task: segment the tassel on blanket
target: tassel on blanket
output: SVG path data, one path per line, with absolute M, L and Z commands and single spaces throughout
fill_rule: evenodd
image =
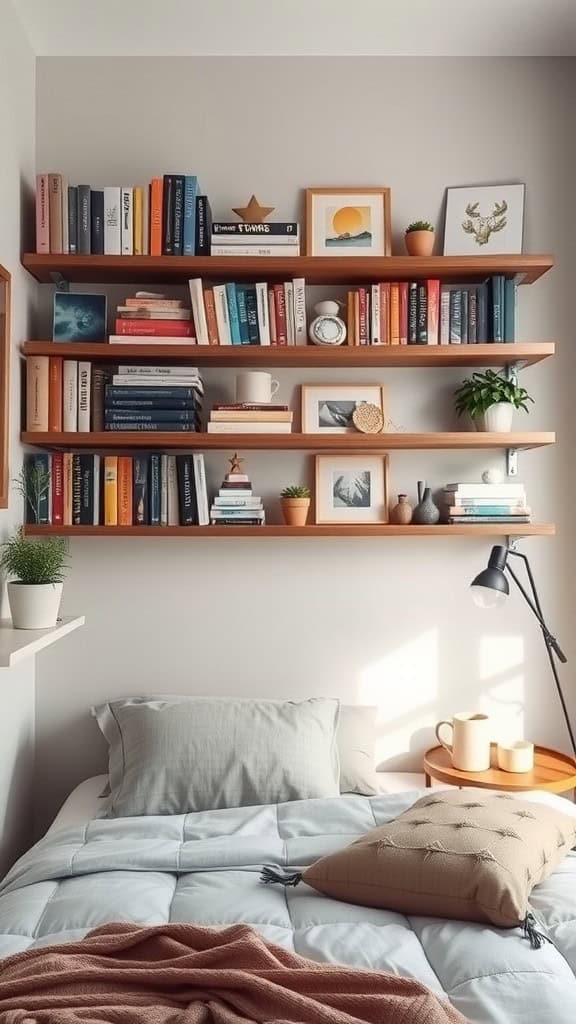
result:
M 551 942 L 551 940 L 543 933 L 536 928 L 536 918 L 532 913 L 528 913 L 523 923 L 524 935 L 525 938 L 529 939 L 532 949 L 539 949 L 547 942 Z
M 298 885 L 302 878 L 302 872 L 296 872 L 280 871 L 268 866 L 264 866 L 261 871 L 260 882 L 264 884 L 280 884 L 286 886 L 294 886 Z

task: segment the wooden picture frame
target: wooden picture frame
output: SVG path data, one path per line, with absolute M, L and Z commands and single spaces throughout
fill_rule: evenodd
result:
M 349 406 L 353 403 L 366 402 L 379 406 L 386 422 L 384 386 L 376 384 L 355 384 L 301 385 L 301 427 L 302 433 L 324 434 L 357 434 L 358 432 L 351 419 L 353 408 L 341 410 L 344 414 L 349 413 L 348 422 L 344 425 L 338 425 L 336 416 L 333 425 L 329 421 L 329 417 L 325 417 L 323 423 L 319 405 L 324 395 L 327 403 L 331 400 L 335 403 L 342 402 Z M 313 406 L 314 396 L 318 402 L 318 412 L 314 417 Z
M 315 455 L 315 499 L 314 508 L 316 524 L 365 525 L 380 525 L 389 523 L 389 458 L 387 454 L 363 452 L 341 454 Z M 342 489 L 342 478 L 347 474 L 354 474 L 360 482 L 360 487 L 356 492 L 352 486 L 349 490 L 350 501 L 347 500 L 346 488 Z
M 10 420 L 9 416 L 10 402 L 10 336 L 11 314 L 11 274 L 0 264 L 0 508 L 4 509 L 8 508 L 9 476 L 9 438 Z
M 391 189 L 387 187 L 333 187 L 309 188 L 305 189 L 305 256 L 383 257 L 391 255 Z M 328 234 L 328 225 L 335 234 Z

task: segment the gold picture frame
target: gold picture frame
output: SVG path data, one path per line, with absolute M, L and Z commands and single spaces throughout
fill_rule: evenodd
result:
M 350 257 L 373 256 L 382 257 L 391 255 L 391 189 L 387 187 L 334 187 L 306 188 L 305 193 L 305 252 L 307 256 L 331 256 Z

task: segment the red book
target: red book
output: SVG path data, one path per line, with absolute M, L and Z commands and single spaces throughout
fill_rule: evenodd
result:
M 49 391 L 48 414 L 48 430 L 54 432 L 62 432 L 63 390 L 63 358 L 59 357 L 50 357 L 49 362 Z
M 365 288 L 361 287 L 358 291 L 359 317 L 359 345 L 368 345 L 368 327 L 367 304 L 367 292 Z
M 402 346 L 408 344 L 408 282 L 399 282 L 399 298 L 400 302 L 399 317 L 399 341 Z
M 149 207 L 149 251 L 151 256 L 162 255 L 162 234 L 163 206 L 163 178 L 153 178 L 150 184 Z
M 212 288 L 205 288 L 203 292 L 205 311 L 209 342 L 210 345 L 219 345 L 220 341 L 217 322 L 214 294 Z
M 278 346 L 287 346 L 287 324 L 285 298 L 284 286 L 280 284 L 273 285 L 273 291 L 275 299 L 276 317 L 276 333 Z
M 51 466 L 51 486 L 52 500 L 51 521 L 52 525 L 63 525 L 64 513 L 64 476 L 63 453 L 59 452 L 52 453 Z
M 393 345 L 400 345 L 400 292 L 398 283 L 391 283 L 390 288 L 390 343 Z
M 437 345 L 439 342 L 439 315 L 440 293 L 440 281 L 436 279 L 429 279 L 427 282 L 427 345 Z
M 380 344 L 390 344 L 390 282 L 384 282 L 380 284 Z
M 115 335 L 122 335 L 172 337 L 192 337 L 192 326 L 190 321 L 157 320 L 117 318 L 115 322 Z

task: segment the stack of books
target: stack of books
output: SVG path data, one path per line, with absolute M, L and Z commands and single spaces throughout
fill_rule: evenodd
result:
M 217 495 L 214 499 L 210 512 L 211 525 L 265 525 L 265 513 L 261 498 L 253 494 L 251 481 L 247 475 L 240 472 L 240 465 L 242 461 L 235 454 L 231 461 L 231 470 L 225 477 Z
M 126 297 L 123 304 L 118 306 L 115 324 L 115 334 L 108 339 L 111 344 L 141 343 L 195 344 L 190 309 L 185 306 L 183 300 L 167 298 L 164 294 L 138 291 L 135 296 Z
M 41 173 L 36 177 L 36 252 L 53 253 L 123 255 L 164 255 L 189 256 L 210 254 L 211 217 L 209 199 L 202 194 L 196 175 L 166 174 L 151 181 L 148 187 L 137 186 L 96 188 L 89 185 L 70 185 L 62 173 Z
M 122 366 L 112 378 L 112 382 L 105 385 L 104 422 L 106 431 L 149 431 L 176 432 L 200 430 L 201 398 L 203 391 L 202 381 L 197 367 Z
M 207 345 L 251 345 L 272 346 L 307 345 L 306 291 L 304 278 L 296 278 L 291 281 L 272 285 L 262 282 L 251 285 L 229 283 L 205 288 L 201 278 L 189 280 L 194 325 L 197 343 Z
M 214 222 L 212 226 L 211 243 L 211 254 L 215 256 L 258 256 L 269 257 L 300 256 L 300 246 L 299 225 L 294 222 L 256 223 L 233 223 Z
M 292 429 L 293 414 L 286 405 L 254 404 L 237 403 L 228 405 L 222 404 L 213 405 L 206 431 L 210 433 L 229 433 L 233 434 L 246 433 L 290 433 Z
M 471 285 L 442 284 L 438 279 L 409 282 L 386 282 L 350 290 L 347 297 L 347 341 L 349 345 L 436 345 L 511 342 L 515 341 L 517 285 L 513 279 L 496 274 L 482 283 Z
M 444 489 L 444 520 L 450 524 L 469 523 L 511 523 L 516 524 L 529 523 L 531 510 L 527 505 L 524 486 L 520 483 L 509 483 L 487 484 L 481 483 L 458 483 L 448 484 Z

